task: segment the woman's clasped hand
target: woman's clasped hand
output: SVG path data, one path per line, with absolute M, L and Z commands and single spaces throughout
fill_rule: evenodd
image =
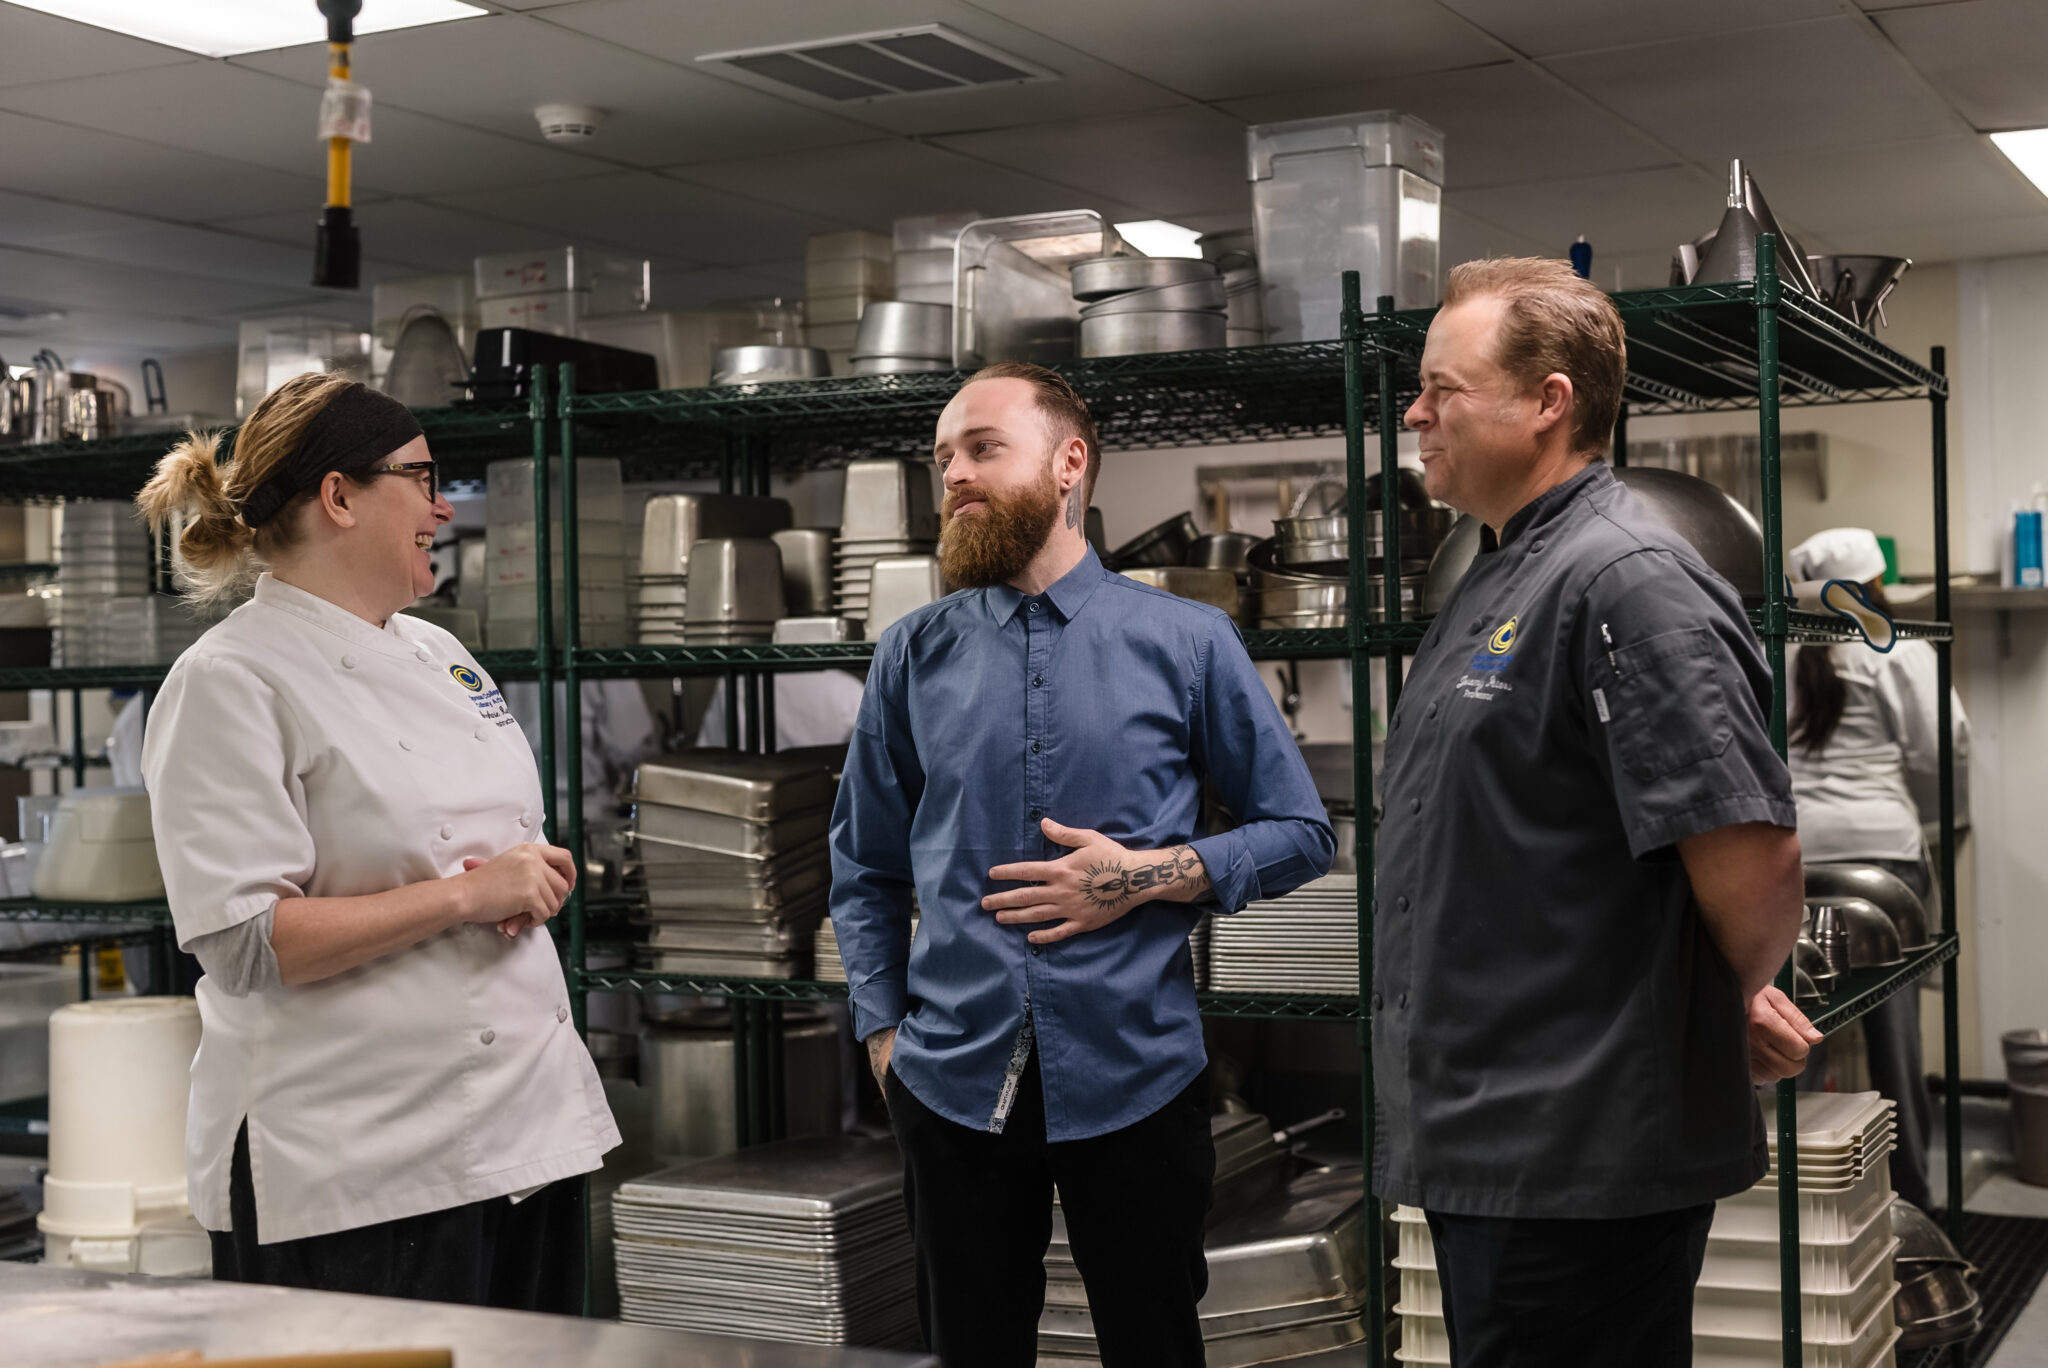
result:
M 463 860 L 463 873 L 457 876 L 463 889 L 463 922 L 494 925 L 508 938 L 516 938 L 522 930 L 542 926 L 559 912 L 576 880 L 575 858 L 568 850 L 550 845 L 523 843 L 487 861 L 473 857 Z

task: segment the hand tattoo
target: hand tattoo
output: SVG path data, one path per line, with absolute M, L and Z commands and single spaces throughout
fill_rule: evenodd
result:
M 1210 883 L 1200 857 L 1189 846 L 1179 846 L 1170 851 L 1164 861 L 1128 866 L 1120 859 L 1093 864 L 1082 878 L 1082 893 L 1098 908 L 1113 909 L 1120 907 L 1139 893 L 1181 885 L 1191 885 L 1198 891 Z

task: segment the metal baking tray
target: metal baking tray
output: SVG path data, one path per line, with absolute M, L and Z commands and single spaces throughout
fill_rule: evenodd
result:
M 835 1222 L 893 1204 L 901 1221 L 902 1161 L 895 1141 L 836 1135 L 781 1141 L 671 1167 L 621 1185 L 618 1198 L 659 1206 L 813 1222 Z
M 635 773 L 635 796 L 643 802 L 762 822 L 771 821 L 831 805 L 836 789 L 827 770 L 811 760 L 724 750 L 701 750 L 666 756 L 642 762 Z
M 671 921 L 654 926 L 647 945 L 655 951 L 703 952 L 783 958 L 809 948 L 816 931 L 817 915 L 780 922 L 731 923 Z
M 729 914 L 718 919 L 784 920 L 797 911 L 815 905 L 822 906 L 830 882 L 829 873 L 822 869 L 793 878 L 785 884 L 731 883 L 693 883 L 659 884 L 649 881 L 645 903 L 657 921 L 664 913 L 679 914 L 695 911 Z
M 729 955 L 706 951 L 660 951 L 644 950 L 635 955 L 636 968 L 668 975 L 771 979 L 780 980 L 808 977 L 810 962 L 808 951 L 785 958 L 763 958 L 744 955 Z
M 829 831 L 830 811 L 824 808 L 772 822 L 762 822 L 641 801 L 635 805 L 635 838 L 641 842 L 735 855 L 770 858 L 821 840 Z

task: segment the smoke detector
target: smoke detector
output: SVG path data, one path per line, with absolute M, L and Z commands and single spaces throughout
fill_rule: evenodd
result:
M 534 112 L 545 141 L 557 143 L 572 143 L 586 141 L 594 137 L 599 126 L 607 115 L 605 110 L 589 106 L 567 103 L 551 103 L 537 106 Z

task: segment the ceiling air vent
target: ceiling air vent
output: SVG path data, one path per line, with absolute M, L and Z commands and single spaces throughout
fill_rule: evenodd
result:
M 776 46 L 701 55 L 697 62 L 722 68 L 750 84 L 788 93 L 792 89 L 829 102 L 856 102 L 1008 84 L 1058 79 L 1058 74 L 940 25 L 929 25 Z

